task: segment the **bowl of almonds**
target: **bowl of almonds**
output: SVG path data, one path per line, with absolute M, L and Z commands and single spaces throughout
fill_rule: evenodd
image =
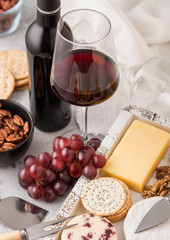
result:
M 31 144 L 33 138 L 34 126 L 32 116 L 27 109 L 20 104 L 16 102 L 9 100 L 0 100 L 0 167 L 7 166 L 11 164 L 20 159 L 20 158 L 28 149 Z
M 0 0 L 0 37 L 6 36 L 7 35 L 13 32 L 18 28 L 20 21 L 21 17 L 21 13 L 22 7 L 24 0 Z

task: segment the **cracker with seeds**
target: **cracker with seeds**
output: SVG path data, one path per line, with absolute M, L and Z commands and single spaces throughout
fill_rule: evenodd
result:
M 28 72 L 28 68 L 27 55 L 25 51 L 24 50 L 10 49 L 12 50 L 7 50 L 0 53 L 0 67 L 4 67 L 8 69 L 13 75 L 15 79 L 15 80 L 27 78 L 29 76 Z
M 90 181 L 84 188 L 81 197 L 82 202 L 85 208 L 91 213 L 95 214 L 99 216 L 103 216 L 114 222 L 119 221 L 124 217 L 125 217 L 128 211 L 132 204 L 132 202 L 130 192 L 126 184 L 123 182 L 115 178 L 109 177 L 101 177 L 101 178 Z
M 20 80 L 15 81 L 15 87 L 21 87 L 27 85 L 28 85 L 29 81 L 29 78 L 28 77 Z
M 11 73 L 10 71 L 5 68 L 0 67 L 0 99 L 8 99 L 11 95 L 14 89 L 15 85 L 15 81 L 14 77 Z
M 16 91 L 20 91 L 24 90 L 28 88 L 28 84 L 25 85 L 20 87 L 15 87 L 14 91 L 15 90 Z

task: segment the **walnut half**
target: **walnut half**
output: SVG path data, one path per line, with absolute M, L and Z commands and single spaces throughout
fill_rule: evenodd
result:
M 148 198 L 156 196 L 160 196 L 165 197 L 169 192 L 170 194 L 170 166 L 162 166 L 156 169 L 156 172 L 157 170 L 156 176 L 158 180 L 152 185 L 154 186 L 145 186 L 145 187 L 142 193 L 143 198 Z

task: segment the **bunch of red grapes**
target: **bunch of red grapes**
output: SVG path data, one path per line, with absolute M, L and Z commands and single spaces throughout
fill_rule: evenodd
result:
M 43 152 L 37 158 L 31 155 L 27 156 L 24 161 L 24 167 L 19 173 L 19 182 L 22 187 L 25 188 L 30 196 L 35 199 L 42 199 L 47 202 L 51 202 L 55 201 L 58 195 L 64 195 L 68 189 L 70 185 L 73 185 L 80 176 L 83 175 L 88 179 L 91 180 L 96 177 L 97 173 L 97 168 L 103 168 L 106 162 L 106 160 L 104 156 L 95 152 L 99 146 L 101 142 L 98 138 L 91 138 L 86 146 L 81 136 L 77 134 L 73 134 L 70 138 L 62 137 L 56 137 L 53 143 L 53 153 Z

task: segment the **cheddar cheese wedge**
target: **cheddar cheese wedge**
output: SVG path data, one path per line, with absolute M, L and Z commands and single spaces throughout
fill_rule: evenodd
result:
M 170 133 L 144 122 L 138 120 L 134 120 L 119 143 L 103 169 L 104 176 L 110 176 L 118 178 L 125 182 L 128 186 L 131 189 L 138 192 L 142 192 L 143 188 L 147 183 L 166 152 L 170 146 Z

